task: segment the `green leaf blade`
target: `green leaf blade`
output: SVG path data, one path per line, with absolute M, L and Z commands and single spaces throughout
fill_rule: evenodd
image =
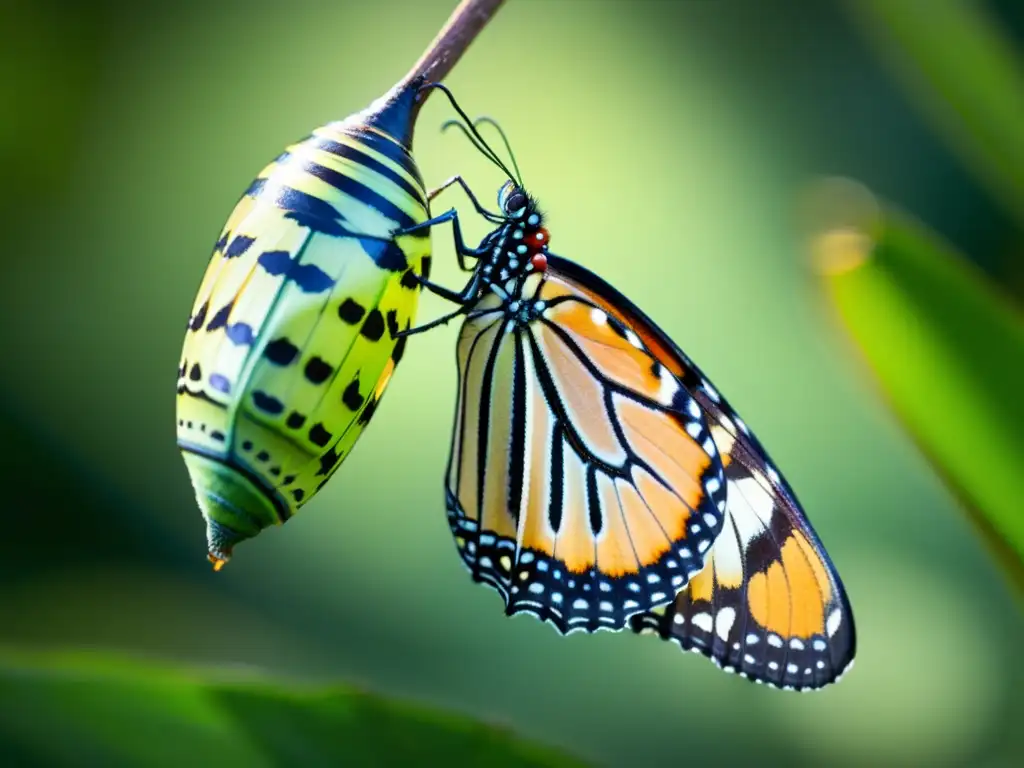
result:
M 64 766 L 120 766 L 243 765 L 258 768 L 285 765 L 319 766 L 360 765 L 398 766 L 442 764 L 545 768 L 583 765 L 553 750 L 524 742 L 502 728 L 338 686 L 317 688 L 283 685 L 249 674 L 231 679 L 103 656 L 76 654 L 21 654 L 10 652 L 0 655 L 0 765 L 17 756 L 19 763 Z
M 853 0 L 846 6 L 885 60 L 889 62 L 942 133 L 1001 204 L 1020 221 L 1024 221 L 1024 66 L 1014 44 L 978 3 L 961 0 L 943 0 L 939 2 L 909 2 L 902 0 Z
M 1024 587 L 1024 397 L 1024 321 L 1017 310 L 966 261 L 921 224 L 890 210 L 885 213 L 873 234 L 836 231 L 819 238 L 819 254 L 830 267 L 823 269 L 825 289 L 842 325 L 864 359 L 879 390 L 933 466 L 964 503 L 976 525 L 1016 582 Z M 850 238 L 859 238 L 860 257 L 849 255 Z M 842 259 L 835 259 L 837 245 L 848 248 Z

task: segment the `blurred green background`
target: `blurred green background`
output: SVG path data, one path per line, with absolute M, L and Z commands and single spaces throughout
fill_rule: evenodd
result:
M 288 143 L 369 103 L 402 76 L 449 15 L 454 0 L 392 3 L 212 0 L 158 4 L 8 0 L 0 14 L 0 168 L 0 223 L 5 237 L 0 305 L 6 352 L 0 359 L 0 464 L 6 499 L 0 546 L 0 645 L 21 649 L 92 649 L 234 669 L 253 668 L 285 680 L 350 684 L 495 722 L 596 764 L 1019 765 L 1023 755 L 1024 622 L 1014 595 L 953 499 L 869 387 L 823 301 L 809 264 L 805 207 L 823 177 L 854 177 L 935 227 L 1018 300 L 1024 293 L 1021 230 L 950 150 L 841 5 L 802 3 L 509 0 L 447 80 L 467 111 L 499 118 L 513 143 L 526 182 L 548 212 L 553 250 L 597 270 L 643 307 L 697 360 L 762 438 L 798 493 L 848 587 L 860 635 L 857 664 L 842 684 L 808 697 L 755 687 L 653 638 L 603 634 L 563 638 L 531 618 L 505 619 L 497 594 L 469 582 L 445 525 L 442 484 L 455 391 L 454 326 L 416 338 L 360 446 L 298 518 L 245 544 L 219 575 L 205 561 L 204 529 L 174 438 L 174 379 L 185 319 L 220 227 L 251 178 Z M 436 131 L 452 110 L 437 96 L 422 111 L 413 148 L 429 185 L 461 171 L 488 202 L 502 179 L 458 134 Z M 1011 0 L 983 3 L 1007 35 L 1024 42 L 1024 8 Z M 447 232 L 435 235 L 435 280 L 459 283 Z M 427 296 L 420 318 L 441 314 L 444 303 Z M 438 205 L 468 208 L 456 191 Z

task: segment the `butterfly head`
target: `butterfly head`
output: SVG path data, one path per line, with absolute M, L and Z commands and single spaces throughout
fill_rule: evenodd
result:
M 536 200 L 514 181 L 508 179 L 498 191 L 498 205 L 508 224 L 504 229 L 508 238 L 509 255 L 513 261 L 538 271 L 543 271 L 547 264 L 546 252 L 548 247 L 549 235 L 543 221 L 543 215 L 539 209 Z

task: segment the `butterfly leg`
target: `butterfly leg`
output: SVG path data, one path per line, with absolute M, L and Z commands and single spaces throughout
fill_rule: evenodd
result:
M 455 184 L 460 185 L 473 205 L 476 211 L 483 217 L 493 221 L 501 221 L 502 217 L 486 210 L 478 200 L 469 186 L 461 176 L 457 175 L 450 178 L 445 182 L 428 193 L 428 200 L 431 201 L 442 192 Z
M 394 338 L 400 338 L 421 333 L 447 323 L 451 320 L 466 312 L 468 306 L 463 306 L 452 312 L 442 316 L 419 326 L 401 331 L 396 334 Z
M 466 285 L 461 291 L 457 292 L 429 280 L 420 276 L 415 277 L 419 284 L 424 288 L 446 300 L 459 305 L 464 306 L 468 305 L 476 294 L 480 280 L 479 272 L 475 272 Z
M 419 232 L 450 221 L 452 224 L 456 255 L 459 267 L 464 271 L 471 271 L 472 268 L 466 266 L 465 257 L 479 258 L 486 249 L 482 247 L 475 249 L 466 245 L 463 238 L 456 208 L 452 208 L 444 213 L 408 228 L 396 230 L 392 233 L 393 237 Z
M 479 273 L 475 273 L 461 292 L 456 292 L 421 277 L 416 277 L 422 287 L 443 298 L 459 305 L 455 311 L 419 326 L 399 332 L 395 338 L 417 334 L 444 324 L 468 311 L 472 305 L 472 299 L 477 292 L 480 279 Z

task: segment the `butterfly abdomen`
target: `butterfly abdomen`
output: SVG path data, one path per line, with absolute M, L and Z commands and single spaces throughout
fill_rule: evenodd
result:
M 411 326 L 420 293 L 416 276 L 429 271 L 429 234 L 391 235 L 427 219 L 426 194 L 410 152 L 415 87 L 406 86 L 360 114 L 322 127 L 286 150 L 260 173 L 235 207 L 217 241 L 188 322 L 178 379 L 178 440 L 207 524 L 211 558 L 216 563 L 228 560 L 233 546 L 272 524 L 284 522 L 319 490 L 346 456 L 365 427 L 405 347 L 397 332 Z

